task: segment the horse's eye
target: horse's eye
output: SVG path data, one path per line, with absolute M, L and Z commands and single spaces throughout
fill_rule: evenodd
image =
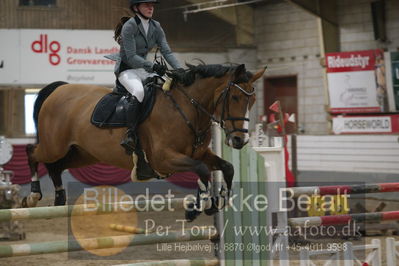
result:
M 235 95 L 233 95 L 232 98 L 234 101 L 239 102 L 239 97 Z

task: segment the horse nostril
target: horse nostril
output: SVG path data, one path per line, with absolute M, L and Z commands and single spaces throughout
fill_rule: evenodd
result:
M 233 138 L 233 143 L 234 147 L 239 147 L 243 145 L 243 139 L 241 137 L 235 136 Z

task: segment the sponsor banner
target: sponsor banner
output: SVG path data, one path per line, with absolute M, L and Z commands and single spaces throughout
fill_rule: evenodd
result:
M 327 67 L 327 73 L 338 72 L 364 71 L 370 70 L 374 70 L 375 64 L 375 60 L 374 49 L 369 51 L 342 52 L 338 53 L 329 53 L 326 55 Z
M 7 77 L 0 82 L 4 84 L 32 85 L 39 84 L 46 84 L 57 80 L 61 80 L 73 83 L 100 84 L 107 85 L 112 85 L 115 79 L 113 74 L 114 62 L 108 59 L 104 58 L 104 55 L 119 52 L 119 46 L 112 38 L 113 32 L 109 30 L 33 30 L 22 29 L 24 30 L 6 30 L 0 31 L 1 40 L 6 34 L 13 34 L 12 42 L 14 47 L 9 47 L 5 52 L 12 55 L 17 63 L 16 73 L 19 73 L 19 79 L 11 79 Z
M 9 83 L 17 83 L 19 79 L 19 68 L 20 54 L 15 52 L 17 48 L 19 36 L 19 31 L 13 30 L 14 31 L 8 30 L 0 30 L 0 84 Z
M 339 116 L 333 117 L 333 133 L 336 134 L 382 134 L 380 133 L 388 134 L 395 133 L 395 134 L 399 132 L 399 115 L 386 115 L 382 116 Z
M 391 60 L 390 64 L 391 66 L 392 84 L 396 111 L 399 110 L 399 52 L 391 52 L 390 55 Z
M 366 51 L 361 51 L 337 53 L 331 53 L 326 55 L 327 71 L 328 85 L 330 104 L 330 112 L 335 114 L 344 113 L 357 113 L 384 112 L 387 105 L 384 59 L 382 50 L 370 50 Z

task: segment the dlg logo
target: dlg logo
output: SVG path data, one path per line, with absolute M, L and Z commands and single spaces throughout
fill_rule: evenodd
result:
M 53 41 L 49 43 L 47 34 L 40 34 L 40 39 L 33 42 L 32 41 L 31 48 L 35 53 L 45 53 L 45 54 L 49 53 L 49 61 L 53 66 L 57 65 L 61 62 L 61 58 L 58 53 L 60 51 L 61 47 L 60 43 L 57 41 Z

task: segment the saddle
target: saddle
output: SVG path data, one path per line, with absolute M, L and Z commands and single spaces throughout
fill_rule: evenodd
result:
M 127 104 L 131 95 L 118 80 L 116 86 L 112 92 L 104 96 L 97 104 L 92 114 L 91 121 L 92 124 L 100 128 L 104 128 L 127 127 L 127 117 L 126 112 L 127 108 Z M 147 79 L 144 83 L 145 95 L 142 103 L 137 111 L 139 112 L 138 119 L 139 120 L 137 126 L 147 118 L 151 112 L 156 100 L 156 90 L 162 86 L 163 80 L 159 77 L 155 76 Z M 139 180 L 146 180 L 152 178 L 159 178 L 157 174 L 153 170 L 145 159 L 146 158 L 138 140 L 135 148 L 135 152 L 137 156 L 137 160 L 135 163 L 137 170 L 133 170 L 135 177 Z
M 116 86 L 112 92 L 102 97 L 94 109 L 91 119 L 92 124 L 100 128 L 106 128 L 127 127 L 127 115 L 126 117 L 127 104 L 131 95 L 123 86 L 119 81 L 116 81 Z M 138 125 L 144 121 L 152 111 L 156 98 L 156 90 L 159 85 L 159 77 L 151 77 L 144 82 L 145 96 L 142 103 L 139 108 Z

